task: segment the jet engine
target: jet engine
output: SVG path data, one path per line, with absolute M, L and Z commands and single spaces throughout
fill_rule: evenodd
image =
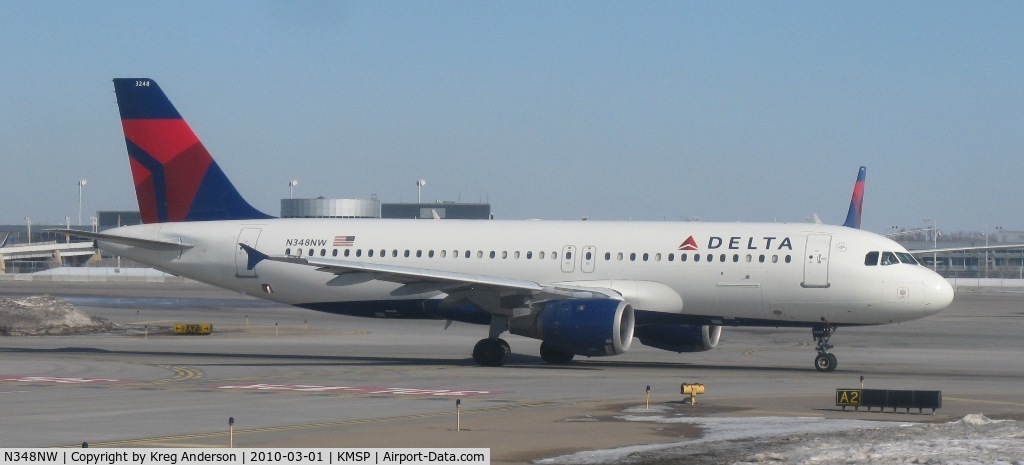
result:
M 514 316 L 509 320 L 509 333 L 542 340 L 547 346 L 579 355 L 590 356 L 605 356 L 623 354 L 630 346 L 634 332 L 634 316 L 632 307 L 628 302 L 612 299 L 569 299 L 547 301 L 535 304 L 527 314 Z
M 677 325 L 659 324 L 638 327 L 635 332 L 641 343 L 648 346 L 664 350 L 678 352 L 700 352 L 710 350 L 717 346 L 721 335 L 721 325 Z

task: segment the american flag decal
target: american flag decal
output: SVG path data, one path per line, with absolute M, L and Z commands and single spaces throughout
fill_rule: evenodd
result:
M 349 247 L 353 246 L 355 240 L 355 236 L 334 236 L 333 246 L 338 247 Z

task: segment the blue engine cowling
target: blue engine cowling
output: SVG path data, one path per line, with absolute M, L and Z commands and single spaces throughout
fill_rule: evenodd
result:
M 711 350 L 718 344 L 721 334 L 721 326 L 715 325 L 706 326 L 696 325 L 672 325 L 663 324 L 659 325 L 649 325 L 636 328 L 636 335 L 642 344 L 664 350 L 678 352 L 699 352 Z
M 591 356 L 619 355 L 628 349 L 632 341 L 634 330 L 634 316 L 632 307 L 628 302 L 611 299 L 569 299 L 544 302 L 528 314 L 515 316 L 509 322 L 510 333 L 542 340 L 546 343 L 572 352 L 578 355 Z

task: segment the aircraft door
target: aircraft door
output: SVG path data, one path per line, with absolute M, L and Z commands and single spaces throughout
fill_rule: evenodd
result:
M 592 273 L 595 268 L 596 256 L 597 254 L 595 246 L 583 246 L 581 253 L 582 254 L 581 261 L 581 271 L 585 273 Z
M 252 270 L 247 269 L 248 261 L 248 253 L 239 246 L 237 244 L 245 244 L 253 248 L 256 248 L 259 236 L 261 232 L 261 228 L 244 228 L 240 231 L 235 247 L 235 253 L 236 277 L 243 278 L 256 278 L 257 275 L 254 269 Z
M 804 279 L 801 285 L 806 288 L 826 288 L 830 286 L 828 272 L 828 267 L 831 239 L 831 235 L 815 234 L 807 236 L 806 247 L 804 257 Z
M 563 246 L 562 253 L 562 258 L 561 267 L 563 272 L 569 273 L 575 271 L 576 251 L 576 247 L 571 245 Z

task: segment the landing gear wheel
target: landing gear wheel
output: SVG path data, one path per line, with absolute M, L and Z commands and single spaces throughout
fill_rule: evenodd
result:
M 547 363 L 554 364 L 565 364 L 570 362 L 573 358 L 575 354 L 572 352 L 561 348 L 553 347 L 546 342 L 542 342 L 540 349 L 540 355 Z
M 816 326 L 812 328 L 812 335 L 816 343 L 815 348 L 818 354 L 815 359 L 815 367 L 818 371 L 825 372 L 830 372 L 835 370 L 837 366 L 837 358 L 835 355 L 828 353 L 828 350 L 834 347 L 830 344 L 830 339 L 838 327 L 829 324 L 824 320 L 824 324 Z
M 499 338 L 481 339 L 475 346 L 473 350 L 473 359 L 478 365 L 485 366 L 503 366 L 507 361 L 511 352 L 507 342 Z
M 826 353 L 817 355 L 815 359 L 815 368 L 819 371 L 825 372 L 829 372 L 834 371 L 837 366 L 837 359 L 835 355 Z

